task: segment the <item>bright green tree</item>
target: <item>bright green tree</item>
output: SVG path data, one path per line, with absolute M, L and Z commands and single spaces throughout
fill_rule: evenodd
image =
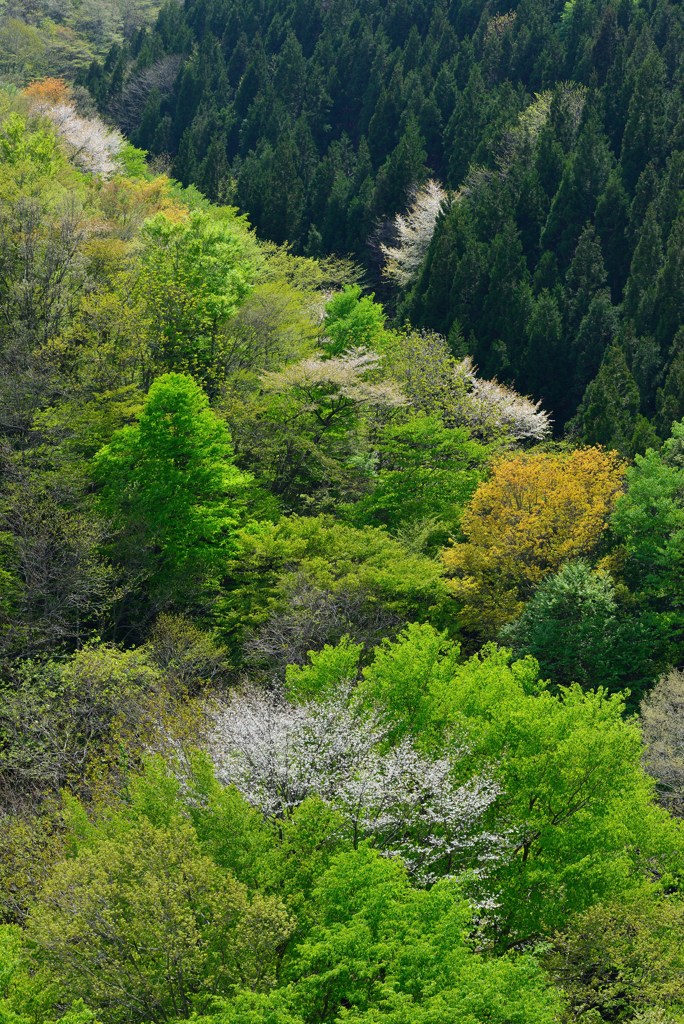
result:
M 359 285 L 349 285 L 330 299 L 326 306 L 326 312 L 323 328 L 330 341 L 326 346 L 331 355 L 339 355 L 349 349 L 357 347 L 372 347 L 383 333 L 385 321 L 385 316 L 382 306 L 374 301 L 374 296 L 363 296 Z
M 435 753 L 451 743 L 465 744 L 469 752 L 464 762 L 470 771 L 491 770 L 502 792 L 488 812 L 494 832 L 504 826 L 511 840 L 507 855 L 492 864 L 483 881 L 483 895 L 497 902 L 489 924 L 496 942 L 505 949 L 547 934 L 565 925 L 570 916 L 605 898 L 619 897 L 658 865 L 661 876 L 684 868 L 684 838 L 665 813 L 653 804 L 653 785 L 641 766 L 642 746 L 638 725 L 625 719 L 621 695 L 607 696 L 604 691 L 584 692 L 577 685 L 553 694 L 539 678 L 538 667 L 532 657 L 511 664 L 510 653 L 489 647 L 466 662 L 458 662 L 458 648 L 427 625 L 413 625 L 393 642 L 387 641 L 365 672 L 360 691 L 367 704 L 384 707 L 398 739 L 411 733 Z
M 121 428 L 93 460 L 93 474 L 101 489 L 100 500 L 102 509 L 111 520 L 116 532 L 114 543 L 117 556 L 129 566 L 135 566 L 146 583 L 151 598 L 156 605 L 187 602 L 218 581 L 227 557 L 234 549 L 233 535 L 239 520 L 240 497 L 249 479 L 234 467 L 230 436 L 226 427 L 209 408 L 206 396 L 193 378 L 171 372 L 157 379 L 150 389 L 136 425 Z
M 390 423 L 382 431 L 377 443 L 377 451 L 380 462 L 372 491 L 349 510 L 350 519 L 357 525 L 384 526 L 394 533 L 400 530 L 425 530 L 428 543 L 435 545 L 443 544 L 457 532 L 460 514 L 481 478 L 482 468 L 488 453 L 484 446 L 472 440 L 465 428 L 446 429 L 438 417 L 415 416 L 402 423 Z
M 319 1024 L 341 1020 L 340 1010 L 345 1007 L 344 1017 L 365 1024 L 431 1024 L 440 1020 L 463 1024 L 484 1020 L 496 1024 L 548 1024 L 558 1019 L 561 1001 L 530 956 L 489 959 L 472 951 L 468 938 L 471 909 L 455 881 L 440 882 L 429 890 L 412 890 L 403 866 L 364 847 L 336 856 L 312 893 L 316 924 L 286 965 L 286 976 L 294 982 L 294 1003 L 305 1020 Z
M 627 471 L 627 492 L 617 501 L 611 522 L 613 530 L 626 555 L 624 570 L 626 580 L 646 608 L 658 614 L 669 627 L 674 645 L 673 659 L 676 663 L 684 641 L 684 422 L 673 423 L 671 436 L 664 444 L 660 453 L 651 448 L 635 459 L 635 465 Z
M 150 343 L 153 357 L 159 369 L 191 373 L 215 388 L 222 378 L 222 356 L 225 327 L 249 289 L 252 281 L 255 247 L 245 221 L 229 208 L 194 212 L 178 219 L 159 212 L 145 224 L 142 233 L 141 273 L 139 277 L 139 292 L 152 325 Z

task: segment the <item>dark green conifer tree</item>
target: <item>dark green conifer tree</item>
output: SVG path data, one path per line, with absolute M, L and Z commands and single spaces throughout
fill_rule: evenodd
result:
M 616 449 L 625 455 L 631 455 L 632 442 L 640 403 L 639 391 L 627 364 L 623 350 L 619 345 L 613 344 L 607 349 L 596 378 L 588 385 L 577 414 L 570 425 L 570 431 L 578 436 L 585 443 L 592 445 L 597 444 Z

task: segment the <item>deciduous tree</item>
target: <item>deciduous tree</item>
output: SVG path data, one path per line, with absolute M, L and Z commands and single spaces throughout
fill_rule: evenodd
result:
M 595 551 L 621 487 L 624 471 L 617 456 L 593 447 L 561 455 L 541 453 L 523 454 L 497 462 L 488 481 L 480 484 L 460 522 L 465 542 L 453 544 L 443 552 L 444 563 L 452 579 L 450 586 L 454 595 L 462 604 L 459 617 L 465 627 L 479 636 L 492 637 L 505 622 L 517 617 L 537 584 L 569 560 Z
M 136 425 L 120 429 L 93 460 L 93 475 L 100 486 L 100 504 L 116 530 L 115 555 L 140 572 L 154 604 L 159 608 L 170 602 L 193 602 L 205 588 L 215 586 L 234 547 L 234 533 L 239 521 L 241 500 L 248 478 L 234 467 L 231 441 L 227 428 L 210 409 L 205 395 L 192 377 L 171 373 L 158 378 L 151 387 Z
M 156 827 L 144 819 L 114 838 L 101 840 L 75 858 L 58 864 L 30 918 L 29 933 L 37 946 L 39 959 L 47 963 L 72 998 L 78 995 L 104 1010 L 111 1021 L 187 1018 L 193 1009 L 207 1008 L 214 995 L 229 994 L 236 986 L 261 990 L 273 983 L 279 947 L 293 927 L 284 908 L 276 899 L 254 895 L 250 901 L 246 888 L 202 853 L 192 828 L 178 819 L 171 828 Z

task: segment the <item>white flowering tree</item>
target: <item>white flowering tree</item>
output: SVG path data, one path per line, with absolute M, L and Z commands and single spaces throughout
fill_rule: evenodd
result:
M 437 220 L 447 201 L 447 194 L 440 184 L 431 178 L 423 185 L 413 191 L 410 206 L 406 214 L 396 214 L 393 225 L 396 241 L 392 246 L 381 244 L 380 248 L 385 260 L 383 271 L 384 275 L 400 287 L 405 287 L 416 277 L 426 255 L 435 230 Z
M 120 170 L 118 157 L 124 145 L 124 138 L 117 130 L 108 127 L 98 116 L 84 117 L 79 114 L 73 104 L 65 101 L 57 103 L 42 102 L 35 105 L 36 111 L 49 119 L 70 149 L 75 164 L 84 171 L 104 177 L 108 177 Z
M 232 695 L 228 701 L 213 706 L 209 746 L 220 782 L 234 786 L 266 815 L 284 816 L 312 794 L 322 798 L 342 814 L 355 845 L 365 838 L 389 855 L 402 857 L 411 873 L 424 884 L 460 868 L 484 864 L 502 853 L 503 840 L 485 830 L 481 818 L 500 792 L 495 782 L 481 775 L 462 783 L 456 780 L 457 763 L 465 751 L 456 749 L 451 755 L 431 759 L 417 750 L 409 738 L 392 747 L 387 741 L 390 728 L 379 715 L 364 711 L 345 688 L 324 703 L 290 704 L 282 695 L 249 689 Z
M 670 812 L 684 818 L 684 671 L 673 670 L 663 677 L 641 704 L 641 723 L 645 745 L 644 764 L 647 771 L 657 780 L 660 799 Z
M 397 407 L 405 404 L 405 399 L 397 385 L 391 381 L 367 379 L 381 366 L 382 356 L 362 348 L 354 348 L 339 356 L 327 359 L 314 356 L 288 365 L 283 370 L 262 373 L 261 382 L 265 391 L 284 394 L 289 393 L 294 394 L 304 401 L 306 409 L 326 426 L 342 412 L 361 406 Z
M 386 365 L 409 403 L 417 410 L 429 415 L 439 414 L 448 427 L 468 427 L 474 436 L 483 441 L 505 438 L 518 442 L 530 440 L 539 441 L 550 435 L 552 422 L 550 415 L 536 402 L 497 381 L 480 378 L 471 358 L 467 357 L 459 361 L 451 353 L 445 338 L 433 332 L 405 332 L 391 340 L 386 356 Z
M 462 423 L 470 428 L 475 436 L 485 436 L 499 432 L 510 435 L 516 441 L 530 440 L 541 441 L 551 433 L 551 417 L 542 407 L 541 401 L 535 402 L 494 379 L 484 379 L 477 376 L 477 371 L 470 357 L 466 357 L 455 367 L 455 375 L 463 384 L 457 404 L 458 417 Z

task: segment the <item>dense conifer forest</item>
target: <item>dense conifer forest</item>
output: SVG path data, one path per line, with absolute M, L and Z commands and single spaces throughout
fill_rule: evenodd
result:
M 175 177 L 216 201 L 229 201 L 248 213 L 259 234 L 310 256 L 351 253 L 378 279 L 383 246 L 393 242 L 395 216 L 405 212 L 412 191 L 432 178 L 443 188 L 442 212 L 428 252 L 397 287 L 381 292 L 401 319 L 448 336 L 452 352 L 471 355 L 487 376 L 496 375 L 552 408 L 558 434 L 570 422 L 572 435 L 590 443 L 611 443 L 630 455 L 668 432 L 671 421 L 684 415 L 684 342 L 680 334 L 683 286 L 680 190 L 684 180 L 682 82 L 684 16 L 677 2 L 526 0 L 522 2 L 401 2 L 195 0 L 165 7 L 154 29 L 141 31 L 81 77 L 105 114 L 113 114 L 134 143 L 165 159 Z
M 684 205 L 683 6 L 667 0 L 437 0 L 184 0 L 0 0 L 0 1024 L 658 1024 L 684 1024 Z

